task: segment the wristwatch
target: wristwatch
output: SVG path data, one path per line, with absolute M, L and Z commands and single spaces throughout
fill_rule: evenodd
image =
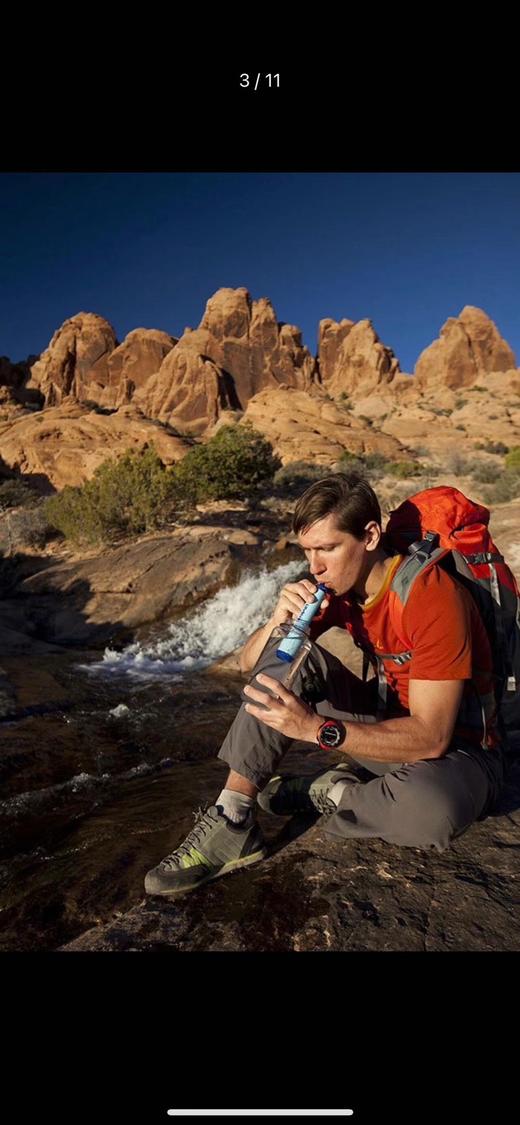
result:
M 337 748 L 342 745 L 346 738 L 347 734 L 347 729 L 343 723 L 337 720 L 325 720 L 317 732 L 317 740 L 321 749 L 326 750 Z

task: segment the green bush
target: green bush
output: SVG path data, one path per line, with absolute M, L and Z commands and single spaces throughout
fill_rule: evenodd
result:
M 362 454 L 358 455 L 352 453 L 347 450 L 344 450 L 339 459 L 338 463 L 340 470 L 346 471 L 349 470 L 354 470 L 364 475 L 366 471 L 366 465 Z
M 513 446 L 505 457 L 505 461 L 506 469 L 510 470 L 516 473 L 520 472 L 520 446 Z
M 322 479 L 331 474 L 331 470 L 325 466 L 303 461 L 297 461 L 285 465 L 275 473 L 273 480 L 273 491 L 275 495 L 284 496 L 298 496 L 308 487 L 317 480 Z
M 138 452 L 128 451 L 118 460 L 109 459 L 97 468 L 91 480 L 77 488 L 66 486 L 60 493 L 46 501 L 45 507 L 48 520 L 57 530 L 75 542 L 97 543 L 110 540 L 117 536 L 139 534 L 161 526 L 170 512 L 173 491 L 171 477 L 152 446 L 146 446 Z
M 55 533 L 47 517 L 44 502 L 37 505 L 31 504 L 10 512 L 2 517 L 4 537 L 9 541 L 10 552 L 22 550 L 27 547 L 38 549 L 44 547 L 48 540 L 54 537 Z
M 249 499 L 260 493 L 267 482 L 272 480 L 276 471 L 281 468 L 281 459 L 273 453 L 272 445 L 248 424 L 247 425 L 223 426 L 207 443 L 196 446 L 186 454 L 182 461 L 172 468 L 169 473 L 175 502 L 182 507 L 205 501 L 236 498 Z
M 485 501 L 490 504 L 497 503 L 503 503 L 520 496 L 520 474 L 516 471 L 506 470 L 491 488 L 485 489 Z
M 457 451 L 455 450 L 445 456 L 445 469 L 450 472 L 458 476 L 466 476 L 471 474 L 473 470 L 473 462 L 466 458 Z
M 497 464 L 483 463 L 473 468 L 471 475 L 472 479 L 480 483 L 493 483 L 498 480 L 502 473 L 502 469 Z
M 493 442 L 489 440 L 483 442 L 479 441 L 474 444 L 474 448 L 492 454 L 503 455 L 509 453 L 509 446 L 502 442 Z
M 422 466 L 414 462 L 404 460 L 402 461 L 395 461 L 388 463 L 386 472 L 390 475 L 400 479 L 418 476 L 422 474 Z
M 5 480 L 0 483 L 0 511 L 6 511 L 15 507 L 26 507 L 33 506 L 38 503 L 38 497 L 32 489 L 20 479 L 14 478 Z
M 370 480 L 375 480 L 384 475 L 387 470 L 388 459 L 383 455 L 378 453 L 360 454 L 354 454 L 345 450 L 339 460 L 340 468 L 357 471 L 366 478 Z

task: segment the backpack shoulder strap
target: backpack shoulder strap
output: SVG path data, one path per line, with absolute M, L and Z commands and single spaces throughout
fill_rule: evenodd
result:
M 412 544 L 407 557 L 394 576 L 390 588 L 392 594 L 389 603 L 392 624 L 399 637 L 404 639 L 404 632 L 402 622 L 403 612 L 414 584 L 419 575 L 424 573 L 449 553 L 447 549 L 436 546 L 438 538 L 434 533 L 428 532 L 423 541 Z
M 397 665 L 402 665 L 410 661 L 412 657 L 410 642 L 406 639 L 402 623 L 403 611 L 417 577 L 433 566 L 443 557 L 448 554 L 449 550 L 436 546 L 439 536 L 429 531 L 422 540 L 412 544 L 409 548 L 409 554 L 398 568 L 392 580 L 389 591 L 389 613 L 392 626 L 403 647 L 399 652 L 378 652 L 375 656 L 376 671 L 378 680 L 378 694 L 377 713 L 379 718 L 386 712 L 387 698 L 387 681 L 385 671 L 385 661 L 391 662 Z M 370 659 L 365 652 L 363 659 L 363 679 L 366 679 Z

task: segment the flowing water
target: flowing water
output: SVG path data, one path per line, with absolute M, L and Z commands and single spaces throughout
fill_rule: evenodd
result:
M 236 587 L 223 589 L 204 605 L 173 621 L 140 630 L 134 643 L 119 651 L 74 651 L 2 661 L 5 670 L 16 691 L 16 700 L 0 728 L 0 950 L 55 949 L 97 923 L 110 920 L 143 898 L 143 874 L 177 845 L 193 824 L 193 811 L 211 801 L 222 786 L 227 769 L 215 756 L 239 705 L 243 680 L 237 673 L 207 671 L 214 661 L 237 648 L 270 615 L 282 586 L 302 574 L 301 562 L 289 562 L 272 570 L 246 573 Z

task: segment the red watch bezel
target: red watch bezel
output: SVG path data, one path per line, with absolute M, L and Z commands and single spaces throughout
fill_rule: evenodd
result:
M 326 751 L 337 749 L 344 743 L 346 736 L 346 728 L 344 723 L 339 720 L 328 719 L 324 721 L 320 726 L 317 735 L 318 744 L 320 748 Z M 343 727 L 345 733 L 344 734 L 342 739 L 334 746 L 323 744 L 321 740 L 321 736 L 323 729 L 332 726 L 337 730 Z

